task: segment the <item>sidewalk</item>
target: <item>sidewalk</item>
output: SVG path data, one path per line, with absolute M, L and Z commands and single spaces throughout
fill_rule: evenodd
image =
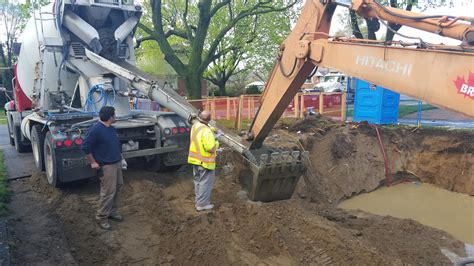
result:
M 474 118 L 470 118 L 464 115 L 458 113 L 445 110 L 441 109 L 434 109 L 430 110 L 422 111 L 421 125 L 426 126 L 446 127 L 457 128 L 474 128 Z M 417 112 L 398 119 L 399 124 L 417 125 Z

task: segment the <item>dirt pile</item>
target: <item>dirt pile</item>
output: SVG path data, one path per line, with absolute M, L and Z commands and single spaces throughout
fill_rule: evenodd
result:
M 385 174 L 385 164 L 375 129 L 364 124 L 357 125 L 351 124 L 344 125 L 319 117 L 312 117 L 299 123 L 302 127 L 295 123 L 295 129 L 289 128 L 293 131 L 298 130 L 298 137 L 302 147 L 310 151 L 311 167 L 304 179 L 309 190 L 308 195 L 316 202 L 322 202 L 336 203 L 355 194 L 372 191 L 387 181 L 391 184 L 404 179 L 414 179 L 432 184 L 445 189 L 474 196 L 474 131 L 455 131 L 444 129 L 416 129 L 405 127 L 385 127 L 379 128 L 384 149 L 387 155 L 388 171 L 388 181 Z M 324 127 L 324 132 L 319 130 L 314 131 L 314 125 L 318 125 L 319 120 Z
M 64 235 L 67 242 L 65 246 L 78 264 L 116 264 L 121 263 L 158 264 L 257 264 L 280 265 L 313 264 L 347 264 L 355 262 L 359 264 L 418 263 L 449 263 L 448 259 L 439 252 L 441 247 L 463 255 L 463 245 L 445 234 L 412 221 L 378 217 L 360 218 L 332 209 L 323 210 L 319 206 L 296 197 L 290 200 L 263 204 L 248 202 L 238 184 L 234 183 L 232 177 L 219 176 L 214 193 L 216 210 L 204 213 L 195 213 L 193 202 L 193 185 L 188 171 L 167 175 L 128 170 L 123 191 L 123 204 L 121 209 L 126 219 L 123 223 L 113 223 L 114 230 L 106 233 L 96 226 L 93 219 L 98 191 L 96 182 L 48 194 L 51 200 L 45 205 L 57 219 L 56 229 Z M 36 175 L 30 181 L 36 184 L 45 182 L 44 176 Z M 44 236 L 44 241 L 51 241 L 57 234 Z M 35 249 L 41 250 L 46 248 L 36 245 Z M 18 236 L 29 239 L 31 235 Z M 37 189 L 40 197 L 42 189 Z

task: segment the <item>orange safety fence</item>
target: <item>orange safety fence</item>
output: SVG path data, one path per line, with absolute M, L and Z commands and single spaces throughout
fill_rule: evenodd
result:
M 346 93 L 317 93 L 298 93 L 293 100 L 285 110 L 282 117 L 301 118 L 308 114 L 318 113 L 325 116 L 328 116 L 345 120 L 346 102 Z M 211 111 L 212 120 L 220 120 L 253 119 L 255 116 L 260 106 L 260 95 L 242 95 L 239 97 L 215 97 L 188 101 L 196 107 L 201 106 L 205 110 Z M 151 107 L 152 110 L 157 108 L 153 103 L 145 102 L 139 102 L 140 104 L 135 105 L 135 109 L 147 109 Z M 138 107 L 147 107 L 145 108 L 136 108 Z
M 303 117 L 305 113 L 312 112 L 334 117 L 340 117 L 345 109 L 345 93 L 298 93 L 283 113 L 282 117 L 288 117 L 299 118 Z M 190 100 L 191 104 L 197 105 L 202 104 L 203 109 L 211 112 L 212 119 L 217 120 L 227 119 L 228 120 L 238 118 L 239 106 L 241 105 L 242 118 L 247 119 L 253 119 L 260 106 L 260 95 L 243 95 L 239 97 L 216 97 L 197 100 Z

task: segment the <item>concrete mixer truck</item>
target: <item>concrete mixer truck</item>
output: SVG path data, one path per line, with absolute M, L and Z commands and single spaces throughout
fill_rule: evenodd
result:
M 149 90 L 140 91 L 131 84 L 138 79 L 134 76 L 129 79 L 116 75 L 98 63 L 88 60 L 85 52 L 89 50 L 101 58 L 106 58 L 110 65 L 120 64 L 136 71 L 133 44 L 133 34 L 143 9 L 129 1 L 115 0 L 102 0 L 84 1 L 65 0 L 55 2 L 34 13 L 25 28 L 17 63 L 14 70 L 14 100 L 5 105 L 11 144 L 20 152 L 32 150 L 35 164 L 39 170 L 45 170 L 48 182 L 55 186 L 66 182 L 88 178 L 96 175 L 80 150 L 81 143 L 87 129 L 97 118 L 97 112 L 103 105 L 114 105 L 118 121 L 116 125 L 125 158 L 143 158 L 152 169 L 164 171 L 172 170 L 186 163 L 189 139 L 190 125 L 187 120 L 173 112 L 150 112 L 130 110 L 129 97 L 148 97 Z M 149 87 L 164 89 L 169 84 L 162 82 L 157 82 L 150 78 L 147 82 Z M 169 102 L 169 94 L 164 98 Z

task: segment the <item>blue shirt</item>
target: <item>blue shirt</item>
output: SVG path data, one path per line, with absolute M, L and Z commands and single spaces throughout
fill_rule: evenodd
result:
M 111 126 L 108 127 L 101 123 L 102 122 L 97 122 L 89 128 L 85 139 L 82 144 L 81 149 L 87 154 L 91 154 L 100 166 L 108 164 L 112 164 L 121 161 L 121 153 L 122 149 L 120 141 L 119 141 L 117 132 L 115 128 Z

